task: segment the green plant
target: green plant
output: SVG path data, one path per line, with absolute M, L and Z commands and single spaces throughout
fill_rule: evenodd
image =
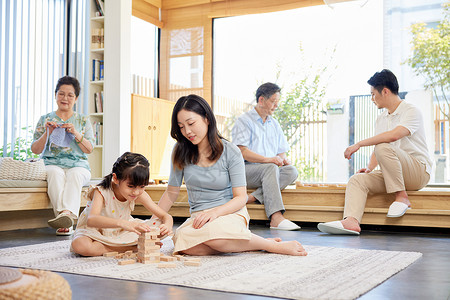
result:
M 425 23 L 418 23 L 414 24 L 410 27 L 412 35 L 411 46 L 412 44 L 412 55 L 404 62 L 410 65 L 416 74 L 424 77 L 426 81 L 424 87 L 432 90 L 438 102 L 440 110 L 448 120 L 449 116 L 447 110 L 441 106 L 443 104 L 450 105 L 448 98 L 448 93 L 450 90 L 450 2 L 443 4 L 443 19 L 438 24 L 436 28 L 427 28 Z
M 318 113 L 322 113 L 322 108 L 327 86 L 333 70 L 333 59 L 336 48 L 334 48 L 331 54 L 327 54 L 328 59 L 317 60 L 323 62 L 318 65 L 310 65 L 293 75 L 296 79 L 291 88 L 283 89 L 280 103 L 274 114 L 274 118 L 278 120 L 283 131 L 291 148 L 295 147 L 302 140 L 301 127 L 310 122 L 318 121 L 316 117 Z M 310 161 L 303 157 L 291 157 L 292 162 L 298 168 L 300 180 L 307 180 L 322 181 L 323 179 L 317 168 L 317 157 Z M 300 44 L 299 51 L 299 58 L 301 62 L 306 61 L 304 58 L 304 51 Z M 281 72 L 277 73 L 279 77 Z
M 11 157 L 16 160 L 21 160 L 23 161 L 29 158 L 37 158 L 38 156 L 31 151 L 31 146 L 33 139 L 33 130 L 31 126 L 21 128 L 23 133 L 28 131 L 27 139 L 21 136 L 16 138 L 12 148 L 10 143 L 6 144 L 6 150 L 5 147 L 0 148 L 0 157 Z

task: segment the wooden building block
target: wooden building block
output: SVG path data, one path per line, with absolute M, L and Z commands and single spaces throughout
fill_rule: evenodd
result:
M 185 266 L 199 266 L 202 264 L 200 263 L 202 262 L 198 261 L 185 260 L 184 263 Z
M 117 263 L 120 265 L 125 265 L 132 264 L 136 263 L 136 260 L 132 259 L 128 259 L 126 260 L 122 260 Z
M 186 259 L 185 256 L 181 255 L 174 255 L 175 258 L 179 261 L 184 261 Z
M 193 262 L 199 262 L 202 260 L 200 258 L 186 257 L 184 258 L 187 260 Z
M 166 255 L 160 257 L 161 262 L 162 261 L 169 262 L 176 261 L 176 258 L 171 256 L 164 256 Z
M 175 268 L 176 266 L 176 264 L 174 263 L 160 263 L 156 266 L 159 268 Z
M 127 255 L 127 256 L 132 254 L 134 252 L 131 250 L 126 251 L 124 254 Z
M 120 253 L 114 257 L 117 259 L 121 259 L 124 258 L 125 254 L 126 253 Z
M 114 257 L 120 253 L 116 252 L 106 252 L 108 253 L 104 253 L 103 256 L 106 257 Z

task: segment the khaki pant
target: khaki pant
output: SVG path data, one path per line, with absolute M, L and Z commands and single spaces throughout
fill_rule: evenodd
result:
M 394 147 L 387 143 L 383 143 L 375 146 L 374 152 L 379 166 L 381 170 L 376 170 L 369 173 L 359 173 L 352 176 L 347 185 L 345 196 L 344 218 L 350 216 L 356 218 L 360 223 L 362 218 L 368 194 L 389 193 L 393 193 L 401 191 L 418 190 L 422 188 L 428 183 L 430 176 L 426 171 L 426 166 L 415 158 L 399 148 Z

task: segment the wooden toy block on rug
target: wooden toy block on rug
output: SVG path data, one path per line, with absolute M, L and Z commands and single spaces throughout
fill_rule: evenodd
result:
M 160 261 L 169 262 L 175 261 L 177 260 L 176 257 L 171 256 L 167 256 L 163 255 L 160 257 Z
M 107 252 L 102 255 L 105 257 L 114 257 L 118 255 L 120 253 L 116 252 Z
M 122 260 L 118 262 L 118 265 L 125 265 L 132 264 L 136 263 L 136 260 L 132 259 L 128 259 L 126 260 Z
M 187 259 L 185 260 L 184 261 L 184 265 L 187 266 L 200 266 L 201 264 L 200 259 Z
M 174 255 L 174 256 L 177 260 L 178 261 L 184 261 L 185 260 L 185 256 L 181 255 Z
M 159 228 L 155 227 L 151 227 L 151 231 L 142 233 L 139 237 L 137 246 L 138 250 L 137 255 L 137 261 L 144 264 L 159 263 L 161 255 L 160 251 L 160 247 L 157 243 L 161 240 L 158 237 L 160 233 Z

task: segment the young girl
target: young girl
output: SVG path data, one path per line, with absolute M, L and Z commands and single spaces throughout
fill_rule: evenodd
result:
M 187 187 L 191 216 L 178 228 L 174 237 L 174 253 L 182 253 L 192 255 L 208 255 L 229 252 L 238 252 L 260 250 L 277 253 L 293 255 L 303 255 L 307 254 L 299 242 L 295 241 L 283 242 L 279 238 L 273 239 L 265 239 L 251 233 L 248 227 L 250 218 L 246 208 L 247 197 L 245 171 L 244 162 L 240 150 L 233 144 L 225 140 L 219 135 L 216 125 L 216 120 L 210 107 L 204 99 L 196 95 L 189 95 L 178 100 L 173 110 L 171 135 L 177 142 L 174 148 L 172 159 L 173 164 L 167 189 L 160 200 L 159 205 L 163 210 L 168 211 L 178 196 L 183 179 Z
M 114 163 L 112 173 L 104 177 L 101 183 L 89 190 L 88 197 L 93 201 L 88 201 L 87 206 L 80 216 L 71 246 L 73 251 L 84 256 L 97 256 L 107 252 L 115 251 L 122 252 L 129 250 L 136 250 L 138 236 L 143 232 L 150 231 L 150 222 L 132 218 L 131 213 L 134 209 L 135 204 L 141 204 L 163 222 L 159 225 L 161 236 L 172 234 L 173 220 L 171 216 L 156 205 L 144 190 L 149 180 L 149 162 L 144 156 L 134 153 L 126 152 Z

